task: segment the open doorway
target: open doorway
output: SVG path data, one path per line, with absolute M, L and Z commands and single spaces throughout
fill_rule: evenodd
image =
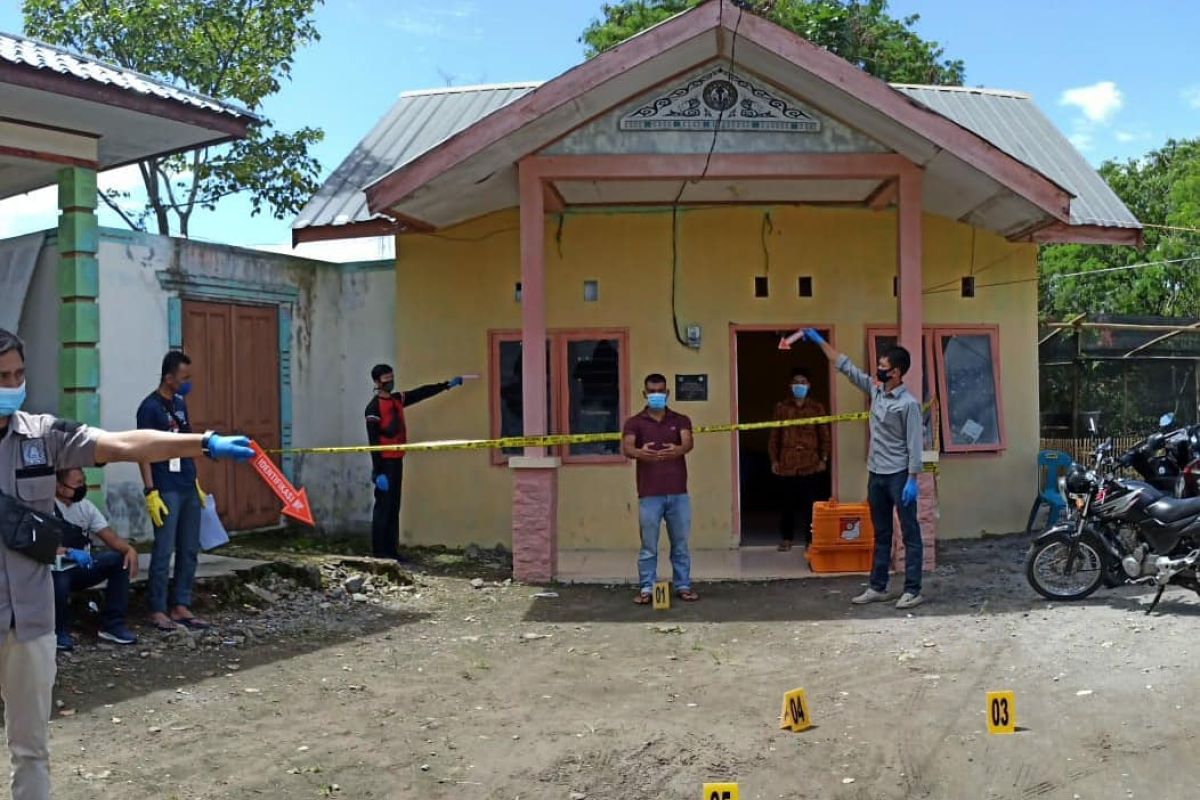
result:
M 818 401 L 828 410 L 832 408 L 831 365 L 816 346 L 801 344 L 786 352 L 779 349 L 780 338 L 792 331 L 752 329 L 735 330 L 735 418 L 737 422 L 759 422 L 773 419 L 776 404 L 790 397 L 791 372 L 794 368 L 803 367 L 811 376 L 812 385 L 810 397 Z M 745 546 L 774 546 L 780 541 L 779 524 L 780 494 L 779 480 L 772 474 L 768 451 L 769 431 L 739 432 L 736 450 L 738 512 L 734 515 L 740 526 L 740 545 Z M 820 497 L 831 497 L 831 468 L 820 479 Z M 831 332 L 827 329 L 817 328 L 828 339 Z M 797 533 L 797 539 L 808 534 Z

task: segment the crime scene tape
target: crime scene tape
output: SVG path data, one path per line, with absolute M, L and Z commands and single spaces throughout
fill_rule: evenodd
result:
M 623 434 L 619 432 L 602 433 L 561 434 L 483 439 L 426 441 L 394 445 L 357 445 L 353 446 L 290 448 L 270 450 L 265 452 L 280 455 L 340 455 L 389 452 L 417 452 L 503 449 L 557 446 L 621 441 Z M 864 411 L 789 420 L 697 426 L 693 430 L 694 434 L 728 433 L 777 429 L 868 420 L 870 411 Z

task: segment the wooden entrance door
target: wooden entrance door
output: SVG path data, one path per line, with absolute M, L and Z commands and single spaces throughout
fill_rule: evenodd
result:
M 194 389 L 188 400 L 194 432 L 210 430 L 248 435 L 266 450 L 280 447 L 279 327 L 277 307 L 270 307 L 194 301 L 184 301 L 182 310 L 183 344 L 185 352 L 191 357 Z M 280 504 L 249 466 L 213 462 L 205 459 L 198 463 L 199 477 L 206 491 L 217 496 L 221 519 L 230 530 L 244 530 L 275 525 L 279 521 Z

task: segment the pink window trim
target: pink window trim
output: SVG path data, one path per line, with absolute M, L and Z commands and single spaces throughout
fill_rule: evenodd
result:
M 938 395 L 942 401 L 939 405 L 946 406 L 941 413 L 942 449 L 947 453 L 998 453 L 1007 450 L 1007 439 L 1003 406 L 999 340 L 999 327 L 994 325 L 965 325 L 952 327 L 934 327 L 934 353 L 938 366 Z M 995 395 L 999 442 L 980 445 L 952 445 L 947 396 L 946 374 L 941 337 L 959 335 L 988 335 L 991 358 Z
M 551 432 L 569 434 L 569 420 L 565 410 L 569 405 L 569 384 L 562 376 L 567 375 L 567 343 L 573 341 L 588 341 L 602 339 L 617 340 L 620 362 L 620 399 L 619 418 L 623 420 L 629 416 L 630 378 L 629 333 L 625 328 L 569 328 L 547 330 L 547 338 L 550 345 L 548 369 L 551 384 L 549 418 Z M 490 437 L 499 439 L 501 434 L 499 353 L 501 342 L 521 342 L 521 330 L 502 329 L 488 331 L 489 399 Z M 570 455 L 568 445 L 553 449 L 566 465 L 621 465 L 627 462 L 623 455 L 599 456 L 595 455 L 581 456 Z M 496 449 L 491 451 L 490 460 L 493 466 L 507 466 L 510 457 Z

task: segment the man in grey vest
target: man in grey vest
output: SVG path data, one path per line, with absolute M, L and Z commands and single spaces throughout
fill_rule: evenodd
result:
M 19 410 L 26 399 L 24 345 L 16 335 L 0 328 L 0 492 L 29 509 L 48 516 L 53 514 L 58 470 L 117 462 L 153 462 L 207 456 L 216 459 L 250 460 L 254 453 L 245 437 L 223 437 L 214 433 L 178 435 L 149 430 L 111 433 L 47 415 L 30 414 Z M 0 631 L 0 690 L 5 704 L 5 728 L 12 759 L 12 796 L 14 800 L 47 800 L 50 796 L 48 728 L 56 670 L 54 629 L 55 601 L 49 566 L 9 547 L 4 531 L 0 531 L 0 621 L 8 620 L 8 631 Z

